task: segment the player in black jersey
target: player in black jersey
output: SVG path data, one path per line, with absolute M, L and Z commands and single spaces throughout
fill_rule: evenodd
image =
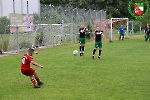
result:
M 84 54 L 84 50 L 85 40 L 85 32 L 88 31 L 87 27 L 86 26 L 82 24 L 79 30 L 80 34 L 79 37 L 79 41 L 80 45 L 79 48 L 80 52 L 80 56 L 82 56 Z
M 99 56 L 101 56 L 102 46 L 102 39 L 103 31 L 99 29 L 101 28 L 99 27 L 97 27 L 94 35 L 95 35 L 95 47 L 93 51 L 92 59 L 94 59 L 95 51 L 96 53 L 97 48 L 99 48 L 99 52 L 98 59 L 102 58 Z
M 150 37 L 150 26 L 148 24 L 146 30 L 145 28 L 146 37 L 145 41 L 147 41 Z
M 144 29 L 145 35 L 145 40 L 146 38 L 146 34 L 147 36 L 146 32 L 147 26 L 150 24 L 147 23 Z

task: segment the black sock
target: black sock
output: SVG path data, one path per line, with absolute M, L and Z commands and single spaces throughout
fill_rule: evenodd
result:
M 82 50 L 82 46 L 79 47 L 80 53 Z
M 95 55 L 96 49 L 93 50 L 93 55 Z
M 144 40 L 147 41 L 149 39 L 147 38 Z
M 82 50 L 84 53 L 84 46 L 82 46 Z
M 101 50 L 99 50 L 99 57 L 101 54 Z
M 121 40 L 121 36 L 119 36 L 119 40 Z
M 123 41 L 124 37 L 124 35 L 122 38 Z

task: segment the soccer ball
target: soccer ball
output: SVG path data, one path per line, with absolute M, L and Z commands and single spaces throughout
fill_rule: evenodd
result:
M 78 50 L 74 50 L 73 52 L 73 56 L 74 54 L 75 56 L 78 54 Z

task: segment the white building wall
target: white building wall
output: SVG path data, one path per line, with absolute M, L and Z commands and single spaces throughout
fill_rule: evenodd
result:
M 0 18 L 2 15 L 2 8 L 3 8 L 2 4 L 2 0 L 0 0 Z
M 40 14 L 40 0 L 19 0 L 14 0 L 15 9 L 15 13 L 22 14 L 27 14 L 27 1 L 28 1 L 28 4 L 29 14 L 37 13 Z M 9 17 L 10 12 L 11 13 L 14 13 L 13 4 L 13 0 L 0 0 L 0 18 L 1 16 L 5 16 Z

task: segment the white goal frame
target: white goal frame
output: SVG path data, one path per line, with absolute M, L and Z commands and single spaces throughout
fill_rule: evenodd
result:
M 127 18 L 111 18 L 110 23 L 110 43 L 112 41 L 113 35 L 113 20 L 121 20 L 119 21 L 123 20 L 127 20 L 126 23 L 126 27 L 127 25 L 126 30 L 126 37 L 129 37 L 129 32 L 128 34 L 129 30 L 129 19 Z

